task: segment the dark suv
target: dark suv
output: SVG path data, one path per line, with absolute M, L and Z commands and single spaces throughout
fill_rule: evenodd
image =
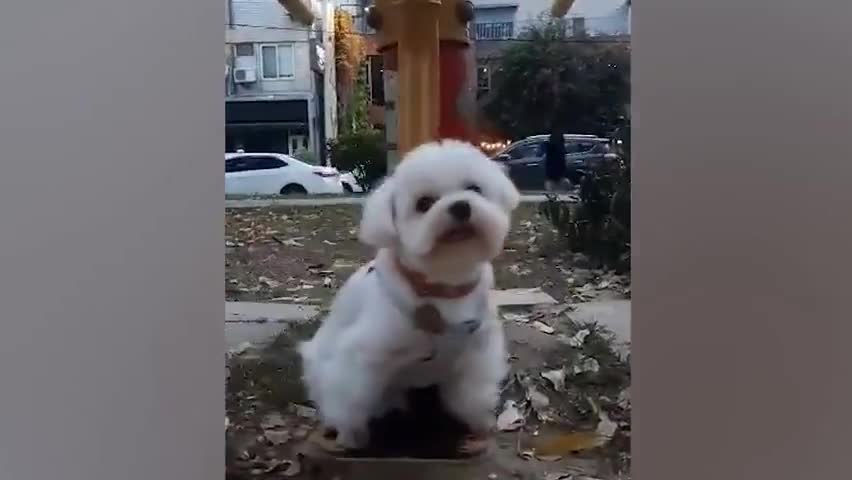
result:
M 493 160 L 501 164 L 518 189 L 525 190 L 543 190 L 545 181 L 544 160 L 545 145 L 548 140 L 549 135 L 536 135 L 514 142 L 493 157 Z M 570 135 L 565 135 L 567 171 L 567 177 L 574 185 L 578 184 L 589 167 L 600 161 L 615 159 L 616 155 L 611 150 L 610 140 L 593 135 Z

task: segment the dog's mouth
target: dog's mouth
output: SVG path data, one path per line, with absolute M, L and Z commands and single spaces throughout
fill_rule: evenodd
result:
M 477 237 L 477 230 L 470 224 L 459 226 L 450 228 L 438 237 L 437 242 L 441 244 L 453 244 L 467 241 Z

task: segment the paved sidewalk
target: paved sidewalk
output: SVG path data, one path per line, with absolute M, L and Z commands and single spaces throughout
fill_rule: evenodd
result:
M 289 324 L 309 321 L 320 312 L 316 306 L 293 304 L 239 302 L 226 302 L 225 334 L 227 350 L 234 349 L 247 342 L 257 347 L 267 344 L 286 329 Z M 615 336 L 620 351 L 625 354 L 629 351 L 631 336 L 631 313 L 629 300 L 608 300 L 578 304 L 569 315 L 574 321 L 584 322 L 593 321 L 611 330 Z M 512 306 L 546 304 L 552 304 L 556 301 L 538 289 L 513 289 L 491 292 L 498 306 Z M 546 344 L 556 344 L 555 337 L 541 336 L 541 340 Z M 515 332 L 515 328 L 509 327 L 507 335 L 512 336 Z

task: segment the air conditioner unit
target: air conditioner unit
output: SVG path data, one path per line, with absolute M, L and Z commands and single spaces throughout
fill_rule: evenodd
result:
M 257 78 L 256 73 L 256 69 L 252 68 L 235 68 L 234 71 L 234 83 L 251 83 L 256 82 Z

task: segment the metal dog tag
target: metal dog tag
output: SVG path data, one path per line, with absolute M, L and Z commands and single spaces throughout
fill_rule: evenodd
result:
M 414 321 L 417 328 L 432 334 L 441 335 L 446 329 L 446 322 L 437 308 L 433 305 L 424 305 L 417 308 L 414 312 Z

